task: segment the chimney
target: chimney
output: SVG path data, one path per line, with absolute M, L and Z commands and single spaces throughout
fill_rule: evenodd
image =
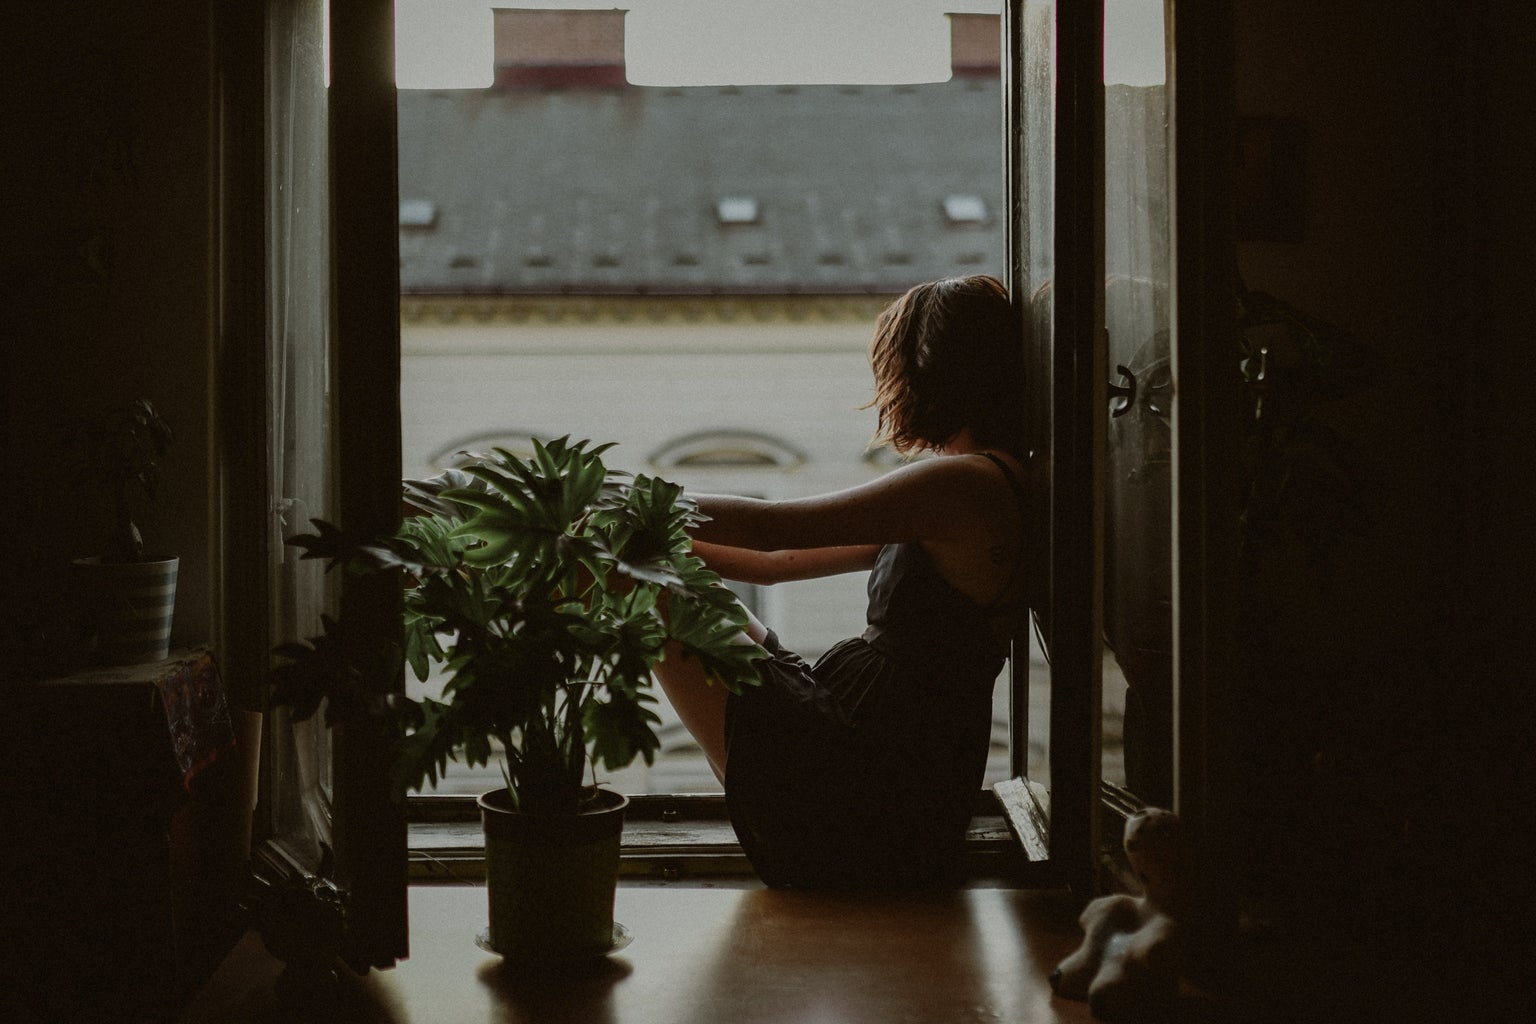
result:
M 494 9 L 495 86 L 499 88 L 544 88 L 556 85 L 622 89 L 626 84 L 624 57 L 624 10 L 544 10 Z
M 1002 42 L 1001 37 L 1001 19 L 999 15 L 950 13 L 948 17 L 951 25 L 951 62 L 953 76 L 963 78 L 996 78 L 1000 76 Z

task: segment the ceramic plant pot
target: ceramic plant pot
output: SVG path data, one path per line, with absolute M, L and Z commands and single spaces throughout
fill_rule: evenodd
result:
M 96 557 L 74 561 L 74 570 L 80 579 L 91 625 L 95 631 L 97 660 L 108 665 L 123 665 L 157 661 L 167 658 L 174 609 L 179 559 L 173 558 L 140 562 L 108 563 Z
M 512 810 L 506 789 L 496 789 L 478 798 L 485 838 L 490 924 L 481 944 L 503 956 L 516 959 L 565 960 L 601 956 L 619 943 L 613 917 L 623 819 L 629 799 L 618 793 L 600 789 L 591 809 L 575 815 L 526 815 Z

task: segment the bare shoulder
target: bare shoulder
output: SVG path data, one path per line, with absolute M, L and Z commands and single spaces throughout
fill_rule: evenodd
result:
M 1018 512 L 1022 511 L 1015 487 L 1028 489 L 1027 469 L 1015 457 L 1003 452 L 993 452 L 1006 471 L 986 455 L 978 452 L 938 456 L 917 461 L 893 471 L 885 478 L 894 490 L 915 506 L 931 506 L 944 526 L 922 538 L 932 540 L 952 539 L 975 541 L 975 530 L 1013 529 L 1016 525 Z
M 1013 494 L 1015 486 L 1029 490 L 1030 469 L 1013 455 L 1002 450 L 987 450 L 921 460 L 895 472 L 913 472 L 913 482 L 919 486 L 940 488 L 950 493 L 990 502 L 1000 496 Z
M 999 475 L 996 463 L 1001 463 L 1020 484 L 1027 482 L 1030 472 L 1029 465 L 1009 451 L 1002 449 L 985 449 L 974 453 L 975 458 L 967 460 L 990 470 L 993 475 Z
M 995 464 L 981 453 L 942 455 L 919 459 L 891 471 L 885 478 L 917 486 L 964 487 L 988 487 L 1002 478 Z M 1022 472 L 1017 460 L 1005 453 L 991 453 L 998 455 L 1016 476 Z

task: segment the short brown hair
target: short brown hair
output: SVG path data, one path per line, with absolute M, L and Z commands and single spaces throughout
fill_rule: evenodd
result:
M 1024 347 L 1023 327 L 1001 282 L 988 275 L 942 279 L 913 287 L 882 312 L 869 350 L 875 380 L 875 397 L 868 405 L 878 409 L 876 440 L 903 452 L 941 447 L 969 426 L 977 444 L 1022 454 Z

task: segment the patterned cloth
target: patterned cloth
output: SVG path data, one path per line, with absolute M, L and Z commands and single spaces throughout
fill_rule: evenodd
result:
M 157 662 L 98 668 L 52 681 L 55 685 L 74 686 L 122 685 L 126 686 L 152 684 L 156 689 L 165 712 L 173 753 L 182 775 L 183 786 L 190 790 L 194 777 L 236 744 L 224 683 L 213 653 L 206 647 L 175 649 L 167 659 Z
M 194 777 L 236 744 L 225 689 L 217 663 L 211 651 L 202 649 L 183 660 L 166 662 L 170 669 L 156 681 L 165 711 L 174 752 L 182 774 L 184 787 L 190 789 Z

